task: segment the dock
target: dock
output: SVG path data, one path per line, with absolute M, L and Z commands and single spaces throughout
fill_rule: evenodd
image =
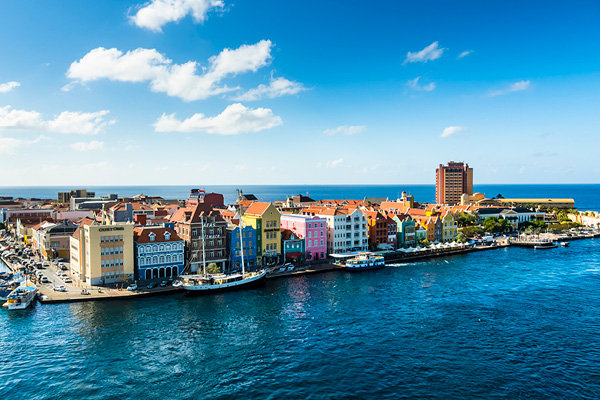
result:
M 93 289 L 88 289 L 89 294 L 85 295 L 78 291 L 73 291 L 61 292 L 55 291 L 47 285 L 38 285 L 39 292 L 38 299 L 40 303 L 45 304 L 69 303 L 76 302 L 99 301 L 124 300 L 134 299 L 162 295 L 170 295 L 184 292 L 183 288 L 170 286 L 164 287 L 159 287 L 152 289 L 141 289 L 134 291 L 129 291 L 125 289 L 113 289 L 109 288 Z

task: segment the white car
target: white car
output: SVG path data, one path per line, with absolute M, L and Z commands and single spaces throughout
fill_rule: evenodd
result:
M 66 292 L 66 287 L 62 285 L 58 285 L 60 286 L 56 286 L 52 289 L 55 291 L 62 292 Z
M 63 281 L 66 283 L 72 283 L 72 281 L 69 277 L 65 277 L 64 279 L 63 277 Z
M 137 284 L 132 284 L 127 287 L 128 292 L 129 291 L 133 291 L 138 289 L 138 288 Z

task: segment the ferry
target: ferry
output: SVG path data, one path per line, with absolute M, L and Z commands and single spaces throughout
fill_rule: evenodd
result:
M 176 287 L 181 287 L 191 293 L 212 293 L 231 290 L 235 290 L 254 286 L 264 282 L 267 272 L 265 269 L 260 271 L 243 273 L 225 274 L 211 274 L 183 275 L 172 285 Z
M 535 244 L 534 249 L 546 249 L 557 248 L 558 246 L 556 243 L 550 242 L 547 244 L 536 245 Z
M 6 303 L 2 305 L 9 310 L 15 310 L 26 309 L 35 299 L 37 295 L 38 291 L 36 285 L 31 282 L 26 282 L 20 286 L 15 289 L 8 295 Z
M 345 268 L 350 271 L 368 270 L 373 269 L 383 268 L 385 265 L 385 260 L 383 256 L 377 256 L 370 252 L 363 252 L 358 254 L 358 256 L 347 260 L 346 263 Z

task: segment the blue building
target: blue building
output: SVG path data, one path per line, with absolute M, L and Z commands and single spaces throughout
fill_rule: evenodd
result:
M 134 271 L 134 275 L 136 279 L 146 280 L 150 279 L 168 277 L 173 278 L 184 273 L 184 242 L 171 227 L 159 226 L 143 226 L 134 228 L 134 254 L 135 260 Z
M 284 259 L 284 262 L 295 262 L 304 261 L 306 256 L 305 249 L 305 239 L 297 237 L 294 232 L 288 229 L 281 229 L 282 251 Z
M 250 270 L 256 268 L 257 264 L 257 239 L 256 230 L 251 226 L 245 226 L 242 230 L 242 237 L 244 249 L 244 259 L 245 267 Z M 230 261 L 229 265 L 230 270 L 235 270 L 241 267 L 240 234 L 240 227 L 231 225 L 227 229 L 227 255 Z

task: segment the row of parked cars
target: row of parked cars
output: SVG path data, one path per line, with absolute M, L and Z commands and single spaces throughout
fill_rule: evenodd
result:
M 152 289 L 158 287 L 156 286 L 165 287 L 170 286 L 174 283 L 172 279 L 167 279 L 169 280 L 164 280 L 159 284 L 152 282 L 145 287 L 148 289 Z M 128 291 L 134 291 L 139 289 L 139 286 L 135 283 L 130 285 L 127 288 Z

